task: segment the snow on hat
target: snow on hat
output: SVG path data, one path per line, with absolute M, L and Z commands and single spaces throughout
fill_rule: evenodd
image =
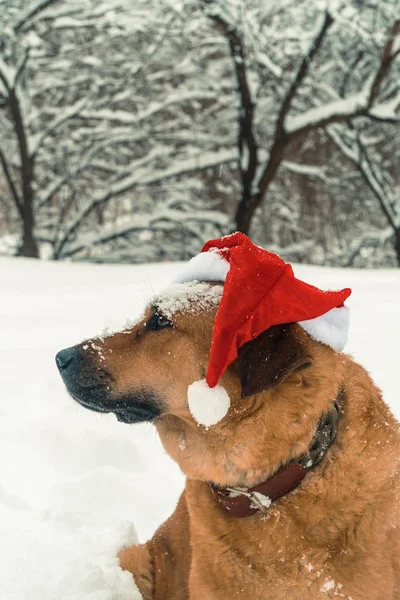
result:
M 199 254 L 190 260 L 177 279 L 176 283 L 183 283 L 195 280 L 202 281 L 224 281 L 224 289 L 215 320 L 206 380 L 209 387 L 215 387 L 228 366 L 237 358 L 238 350 L 247 342 L 255 338 L 270 327 L 275 325 L 297 322 L 304 328 L 311 337 L 330 346 L 338 351 L 342 351 L 347 340 L 349 321 L 348 309 L 343 304 L 352 291 L 348 288 L 338 291 L 323 291 L 296 278 L 291 265 L 286 263 L 276 254 L 254 245 L 247 236 L 241 233 L 235 233 L 206 243 Z

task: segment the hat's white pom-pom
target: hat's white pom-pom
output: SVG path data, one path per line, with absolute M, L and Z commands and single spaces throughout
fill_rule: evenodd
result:
M 217 423 L 227 414 L 230 406 L 230 398 L 224 387 L 218 385 L 214 388 L 210 388 L 205 380 L 201 380 L 195 382 L 188 387 L 188 403 L 191 414 L 199 424 L 208 427 Z

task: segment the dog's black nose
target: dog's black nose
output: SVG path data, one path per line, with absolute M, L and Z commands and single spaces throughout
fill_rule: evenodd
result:
M 75 359 L 76 351 L 74 347 L 64 349 L 57 353 L 56 358 L 56 363 L 58 368 L 61 373 L 66 370 L 71 366 Z

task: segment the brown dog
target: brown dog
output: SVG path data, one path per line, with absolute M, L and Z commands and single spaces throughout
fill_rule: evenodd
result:
M 188 386 L 206 375 L 214 318 L 223 286 L 194 283 L 192 296 L 163 310 L 163 298 L 159 297 L 136 326 L 102 340 L 92 340 L 57 354 L 57 364 L 70 393 L 81 404 L 95 411 L 116 413 L 118 419 L 127 423 L 153 420 L 166 450 L 188 476 L 186 486 L 174 513 L 148 543 L 129 548 L 119 553 L 122 568 L 131 572 L 145 600 L 225 600 L 229 598 L 264 600 L 344 598 L 350 600 L 398 600 L 400 596 L 399 466 L 400 446 L 399 426 L 366 371 L 348 357 L 313 339 L 297 324 L 274 326 L 241 348 L 238 359 L 228 368 L 220 381 L 232 400 L 228 413 L 220 422 L 208 428 L 198 424 L 189 411 L 187 397 Z M 268 494 L 250 494 L 245 491 L 268 479 L 266 487 L 277 484 L 279 498 L 269 506 Z M 240 518 L 234 516 L 236 499 L 244 499 L 251 514 Z M 195 286 L 207 287 L 208 301 L 199 302 Z M 300 478 L 288 482 L 281 473 L 301 473 Z

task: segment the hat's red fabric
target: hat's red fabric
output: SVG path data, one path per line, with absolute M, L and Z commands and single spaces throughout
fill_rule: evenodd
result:
M 323 291 L 296 278 L 290 264 L 285 263 L 280 257 L 253 244 L 248 237 L 241 233 L 236 233 L 229 236 L 209 241 L 204 245 L 202 252 L 217 251 L 230 265 L 226 278 L 222 297 L 215 321 L 210 356 L 206 378 L 208 385 L 214 387 L 227 368 L 237 357 L 240 347 L 274 325 L 313 319 L 322 315 L 336 307 L 340 307 L 352 292 L 349 288 L 338 291 Z

